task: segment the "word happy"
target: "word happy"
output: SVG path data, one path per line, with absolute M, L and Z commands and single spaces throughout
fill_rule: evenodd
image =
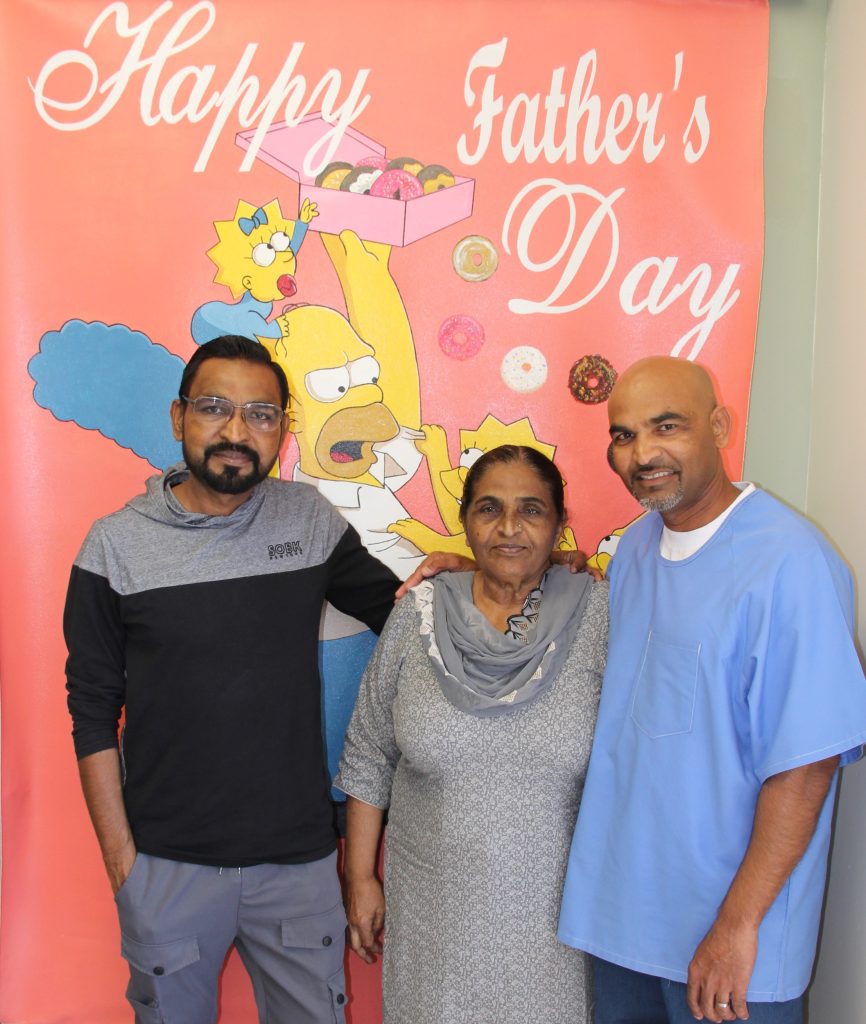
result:
M 203 39 L 215 23 L 215 5 L 209 0 L 195 4 L 163 29 L 161 41 L 153 39 L 157 24 L 174 6 L 167 0 L 139 24 L 131 24 L 127 3 L 110 3 L 95 19 L 85 35 L 83 50 L 67 50 L 54 54 L 43 66 L 32 87 L 37 113 L 49 126 L 62 131 L 82 131 L 104 120 L 140 76 L 139 112 L 144 125 L 197 123 L 212 117 L 210 129 L 193 169 L 202 173 L 230 117 L 234 114 L 240 127 L 257 126 L 239 170 L 248 172 L 270 126 L 278 119 L 295 125 L 307 114 L 317 110 L 332 127 L 308 153 L 303 170 L 312 176 L 332 159 L 348 127 L 368 104 L 370 97 L 363 92 L 370 69 L 358 69 L 344 97 L 342 72 L 330 68 L 309 90 L 304 76 L 296 72 L 305 44 L 295 42 L 274 81 L 265 92 L 257 76 L 248 73 L 259 45 L 248 43 L 238 62 L 221 89 L 213 86 L 217 68 L 213 65 L 186 65 L 169 73 L 168 63 Z M 106 76 L 89 50 L 100 31 L 109 31 L 112 19 L 115 36 L 130 43 L 119 66 Z M 88 85 L 76 98 L 54 96 L 50 91 L 56 76 L 70 68 L 84 71 Z
M 87 28 L 82 49 L 67 49 L 50 56 L 31 85 L 37 112 L 44 122 L 59 131 L 82 131 L 102 122 L 136 86 L 140 119 L 144 125 L 211 122 L 193 170 L 202 173 L 231 118 L 243 129 L 255 126 L 239 170 L 249 171 L 270 127 L 279 120 L 293 125 L 317 110 L 330 128 L 306 155 L 302 172 L 311 177 L 334 158 L 347 130 L 371 101 L 365 89 L 371 69 L 358 69 L 351 77 L 332 67 L 310 84 L 299 70 L 305 44 L 295 41 L 273 81 L 266 88 L 250 70 L 259 45 L 249 42 L 226 79 L 218 84 L 215 64 L 178 64 L 177 58 L 200 42 L 215 24 L 216 10 L 213 0 L 202 0 L 171 19 L 165 18 L 175 5 L 167 0 L 140 22 L 132 25 L 126 2 L 109 3 Z M 504 162 L 593 165 L 602 160 L 616 167 L 630 160 L 652 164 L 670 142 L 660 127 L 663 93 L 618 94 L 604 106 L 594 88 L 598 59 L 593 49 L 580 56 L 567 89 L 564 67 L 552 70 L 548 94 L 502 96 L 496 72 L 505 63 L 508 38 L 481 47 L 471 56 L 464 79 L 464 100 L 474 115 L 472 130 L 459 136 L 456 153 L 464 165 L 477 165 L 497 142 Z M 619 255 L 619 225 L 614 206 L 626 190 L 622 187 L 604 195 L 587 186 L 542 176 L 528 183 L 513 200 L 503 223 L 502 244 L 532 274 L 556 275 L 546 297 L 509 299 L 510 311 L 520 314 L 562 314 L 581 308 L 613 282 Z M 734 286 L 741 265 L 731 262 L 716 282 L 709 263 L 681 269 L 679 257 L 650 255 L 619 275 L 618 301 L 625 314 L 660 314 L 685 297 L 694 326 L 674 343 L 672 354 L 696 359 L 716 323 L 729 311 L 741 293 Z M 711 128 L 705 96 L 697 96 L 678 142 L 686 165 L 698 163 L 711 143 Z M 541 261 L 530 256 L 542 222 L 561 224 L 561 242 L 553 256 Z M 124 42 L 126 52 L 108 68 L 101 67 L 95 56 L 100 44 Z M 683 53 L 675 54 L 672 91 L 679 89 L 683 68 Z M 82 82 L 86 83 L 70 96 L 72 81 Z

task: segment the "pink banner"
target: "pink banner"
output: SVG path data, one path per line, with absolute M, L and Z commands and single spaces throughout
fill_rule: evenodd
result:
M 456 516 L 463 471 L 482 451 L 504 442 L 531 443 L 554 455 L 564 475 L 572 541 L 605 563 L 616 535 L 639 511 L 607 467 L 606 398 L 617 372 L 644 354 L 672 354 L 708 365 L 736 419 L 729 469 L 741 470 L 762 258 L 762 119 L 767 67 L 767 0 L 569 0 L 310 4 L 233 0 L 176 3 L 7 0 L 0 9 L 3 68 L 3 298 L 10 320 L 2 357 L 8 492 L 2 515 L 6 555 L 1 590 L 3 862 L 0 1020 L 103 1023 L 128 1019 L 115 910 L 78 785 L 64 698 L 61 615 L 69 567 L 91 522 L 139 492 L 146 476 L 180 458 L 167 418 L 183 361 L 212 333 L 248 333 L 270 348 L 289 373 L 297 434 L 280 457 L 283 478 L 301 471 L 329 495 L 342 480 L 381 489 L 392 503 L 359 524 L 387 560 L 465 544 Z M 369 641 L 344 622 L 325 638 L 326 725 L 332 764 Z M 221 1020 L 255 1020 L 250 986 L 233 956 L 221 987 Z M 377 972 L 351 962 L 352 1022 L 378 1020 Z M 331 237 L 353 231 L 389 273 L 375 292 Z M 379 439 L 364 414 L 372 386 L 398 426 L 400 447 L 374 465 Z M 349 354 L 327 327 L 334 315 L 349 320 L 366 346 Z M 315 345 L 292 344 L 298 311 L 322 322 Z M 352 643 L 346 679 L 328 665 L 328 643 Z

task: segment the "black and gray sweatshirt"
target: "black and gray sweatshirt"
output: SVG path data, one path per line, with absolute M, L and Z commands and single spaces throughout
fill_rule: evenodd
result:
M 63 624 L 68 648 L 67 687 L 77 757 L 117 746 L 119 718 L 126 709 L 121 746 L 126 807 L 137 849 L 154 856 L 220 866 L 304 862 L 324 857 L 336 847 L 323 750 L 317 644 L 324 600 L 380 632 L 391 609 L 398 579 L 363 547 L 356 532 L 313 487 L 266 478 L 231 516 L 212 516 L 184 511 L 170 489 L 186 477 L 182 464 L 148 480 L 146 493 L 93 525 L 72 568 Z

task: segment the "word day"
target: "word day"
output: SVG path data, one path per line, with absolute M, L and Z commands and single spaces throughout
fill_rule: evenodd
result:
M 555 283 L 544 299 L 510 298 L 508 308 L 516 314 L 565 314 L 587 305 L 609 285 L 616 269 L 620 252 L 620 229 L 614 206 L 627 190 L 621 187 L 606 195 L 588 186 L 548 178 L 532 181 L 516 195 L 505 217 L 502 235 L 503 247 L 510 255 L 513 249 L 522 266 L 533 274 L 555 273 Z M 731 309 L 741 294 L 734 286 L 741 264 L 729 263 L 712 293 L 713 268 L 702 262 L 682 276 L 677 256 L 649 256 L 636 263 L 621 277 L 618 294 L 619 306 L 630 317 L 645 312 L 656 317 L 687 295 L 689 313 L 696 323 L 674 343 L 670 355 L 680 356 L 691 342 L 686 358 L 696 360 L 718 321 Z M 530 256 L 532 241 L 542 221 L 562 224 L 562 241 L 552 256 L 542 260 Z

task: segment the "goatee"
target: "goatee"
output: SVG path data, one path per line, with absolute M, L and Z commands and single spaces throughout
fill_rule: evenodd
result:
M 217 493 L 234 495 L 244 493 L 254 487 L 268 476 L 271 466 L 262 468 L 258 452 L 244 445 L 227 442 L 220 442 L 205 449 L 201 460 L 194 459 L 183 444 L 184 459 L 191 475 Z M 219 472 L 210 468 L 209 459 L 220 452 L 233 452 L 246 456 L 250 461 L 250 469 L 243 474 L 240 467 L 225 464 Z

